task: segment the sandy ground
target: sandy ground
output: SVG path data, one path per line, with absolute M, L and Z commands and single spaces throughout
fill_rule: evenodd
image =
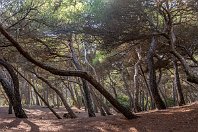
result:
M 127 120 L 121 115 L 116 115 L 108 116 L 104 117 L 100 116 L 92 118 L 87 118 L 87 114 L 81 110 L 74 109 L 74 111 L 77 111 L 81 113 L 75 113 L 80 117 L 76 119 L 63 119 L 59 120 L 55 118 L 50 111 L 46 108 L 42 108 L 38 107 L 25 109 L 28 115 L 29 119 L 18 119 L 13 116 L 15 115 L 7 115 L 7 108 L 0 108 L 0 132 L 3 131 L 11 132 L 14 131 L 29 131 L 36 132 L 40 131 L 47 132 L 51 131 L 70 132 L 198 132 L 198 103 L 193 103 L 195 104 L 187 105 L 182 107 L 178 107 L 170 108 L 166 110 L 161 110 L 159 111 L 155 110 L 147 112 L 137 113 L 141 117 L 136 119 L 131 120 Z M 54 109 L 62 116 L 64 112 L 64 109 Z

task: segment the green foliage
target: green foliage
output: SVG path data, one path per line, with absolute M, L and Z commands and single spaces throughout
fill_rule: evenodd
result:
M 93 0 L 90 4 L 88 1 L 86 8 L 86 12 L 84 13 L 89 14 L 93 19 L 94 17 L 94 21 L 101 21 L 104 17 L 107 9 L 106 8 L 106 7 L 108 0 Z
M 124 95 L 119 95 L 118 97 L 118 101 L 124 106 L 128 108 L 130 107 L 129 98 L 128 96 Z
M 95 58 L 92 60 L 92 62 L 95 66 L 97 63 L 101 63 L 104 62 L 107 56 L 103 51 L 97 51 L 96 54 Z
M 171 107 L 169 106 L 174 106 L 175 104 L 173 98 L 168 98 L 166 99 L 167 105 L 167 106 Z

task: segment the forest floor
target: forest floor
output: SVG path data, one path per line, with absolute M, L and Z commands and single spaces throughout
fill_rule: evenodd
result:
M 192 104 L 180 107 L 176 107 L 165 110 L 154 110 L 147 112 L 142 112 L 137 114 L 140 118 L 135 119 L 131 120 L 126 120 L 122 115 L 118 115 L 106 116 L 104 117 L 100 116 L 92 118 L 87 118 L 87 114 L 84 111 L 73 108 L 76 113 L 79 117 L 76 119 L 63 119 L 59 120 L 55 118 L 50 111 L 46 108 L 42 108 L 38 107 L 30 108 L 25 109 L 28 115 L 29 119 L 18 119 L 13 116 L 15 115 L 7 115 L 7 108 L 3 107 L 0 108 L 0 132 L 3 131 L 11 132 L 20 131 L 30 131 L 34 132 L 41 131 L 46 132 L 50 131 L 77 132 L 170 132 L 174 131 L 179 132 L 198 132 L 198 102 Z M 65 109 L 54 109 L 61 115 L 63 115 Z

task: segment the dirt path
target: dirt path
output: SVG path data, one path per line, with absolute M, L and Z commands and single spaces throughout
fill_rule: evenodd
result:
M 9 132 L 16 131 L 30 131 L 34 132 L 41 131 L 45 132 L 52 131 L 61 131 L 65 132 L 69 131 L 76 132 L 138 132 L 170 132 L 174 131 L 179 132 L 198 132 L 198 103 L 194 103 L 194 104 L 181 107 L 170 108 L 170 109 L 158 111 L 143 112 L 138 114 L 140 118 L 132 120 L 126 120 L 122 115 L 116 115 L 104 117 L 99 116 L 94 118 L 87 118 L 87 116 L 83 111 L 78 111 L 81 113 L 77 113 L 79 117 L 78 119 L 64 119 L 58 120 L 45 108 L 39 108 L 25 109 L 29 117 L 28 119 L 17 119 L 12 115 L 7 115 L 7 108 L 0 108 L 0 131 L 5 131 Z M 62 110 L 57 111 L 61 115 L 65 112 Z

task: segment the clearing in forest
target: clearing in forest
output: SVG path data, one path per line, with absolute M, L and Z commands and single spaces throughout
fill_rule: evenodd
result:
M 171 131 L 194 132 L 198 131 L 198 102 L 189 105 L 187 105 L 182 107 L 178 107 L 170 108 L 166 110 L 155 110 L 147 112 L 143 112 L 136 114 L 141 117 L 136 119 L 131 120 L 127 120 L 121 115 L 115 115 L 103 117 L 101 116 L 91 118 L 87 118 L 85 112 L 80 110 L 74 109 L 79 117 L 80 118 L 74 119 L 65 119 L 57 120 L 51 112 L 46 108 L 33 108 L 25 109 L 29 117 L 28 119 L 19 119 L 14 117 L 14 115 L 7 115 L 7 108 L 0 108 L 0 131 L 30 131 L 34 132 L 39 131 L 61 131 L 66 132 L 64 131 L 83 132 L 120 132 L 142 132 L 146 131 L 165 132 Z M 63 109 L 56 109 L 60 115 L 64 113 Z

